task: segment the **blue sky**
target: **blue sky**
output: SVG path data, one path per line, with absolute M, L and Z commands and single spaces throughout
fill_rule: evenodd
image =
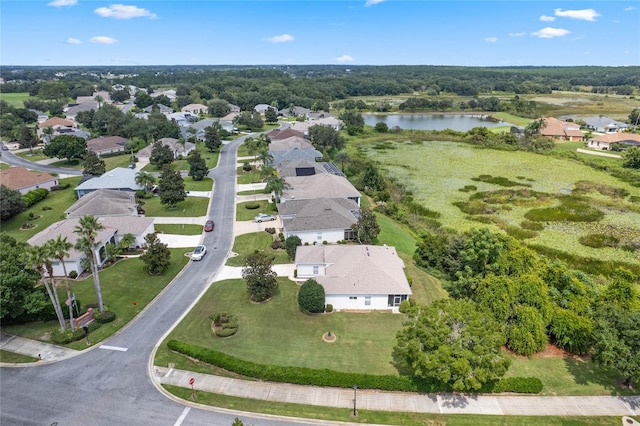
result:
M 0 64 L 5 65 L 204 65 L 320 64 L 375 65 L 554 66 L 589 65 L 611 66 L 640 65 L 640 0 L 590 2 L 538 0 L 534 1 L 491 1 L 369 0 L 209 1 L 141 0 L 116 2 L 89 0 L 2 0 L 0 4 Z

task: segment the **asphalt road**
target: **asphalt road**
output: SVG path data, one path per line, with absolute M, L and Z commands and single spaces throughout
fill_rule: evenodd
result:
M 190 408 L 167 397 L 156 388 L 150 378 L 150 356 L 165 334 L 190 308 L 208 286 L 216 272 L 223 264 L 233 242 L 232 227 L 223 225 L 233 223 L 235 214 L 236 162 L 236 150 L 241 141 L 241 138 L 223 147 L 218 166 L 208 174 L 216 181 L 209 215 L 217 225 L 214 232 L 204 234 L 204 243 L 209 250 L 201 262 L 191 262 L 175 280 L 133 321 L 103 344 L 122 350 L 109 350 L 96 347 L 79 356 L 55 363 L 37 366 L 0 368 L 0 425 L 9 425 L 230 425 L 237 414 L 214 409 Z M 288 424 L 284 419 L 266 419 L 261 415 L 240 416 L 248 425 L 275 425 Z
M 68 169 L 49 165 L 39 164 L 29 161 L 17 156 L 10 151 L 1 151 L 2 156 L 0 159 L 1 161 L 14 166 L 23 166 L 29 169 L 42 171 L 50 173 L 54 173 L 61 175 L 82 176 L 82 170 Z

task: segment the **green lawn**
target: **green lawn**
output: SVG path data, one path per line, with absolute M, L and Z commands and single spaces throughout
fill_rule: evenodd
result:
M 241 166 L 237 168 L 237 173 L 238 177 L 237 182 L 239 184 L 244 184 L 259 183 L 263 181 L 258 171 L 254 168 L 249 172 L 243 171 Z
M 0 350 L 0 362 L 7 363 L 29 363 L 38 361 L 39 359 L 33 357 L 12 352 L 4 350 Z
M 504 112 L 496 112 L 491 114 L 492 117 L 503 120 L 514 125 L 524 127 L 528 125 L 532 120 L 528 118 L 521 117 Z
M 234 245 L 231 251 L 238 254 L 238 256 L 232 257 L 227 260 L 226 265 L 231 266 L 244 266 L 248 255 L 253 253 L 257 250 L 266 254 L 274 257 L 274 264 L 283 264 L 292 263 L 284 249 L 275 250 L 270 247 L 274 239 L 273 235 L 265 231 L 261 232 L 240 235 L 235 238 Z
M 203 144 L 199 143 L 198 145 L 198 149 L 201 155 L 205 160 L 207 168 L 211 169 L 216 167 L 218 162 L 219 153 L 217 152 L 213 153 L 209 152 Z M 176 159 L 170 166 L 175 170 L 189 170 L 189 164 L 186 158 L 181 159 Z M 159 172 L 162 170 L 151 164 L 147 164 L 141 169 L 148 172 Z
M 156 232 L 160 232 L 168 234 L 189 235 L 200 235 L 203 231 L 203 226 L 199 225 L 183 224 L 155 224 L 154 227 Z
M 213 187 L 213 179 L 206 177 L 201 181 L 195 181 L 190 177 L 188 176 L 184 178 L 185 188 L 186 191 L 211 191 Z
M 72 205 L 76 200 L 74 189 L 82 177 L 74 177 L 72 178 L 60 179 L 60 184 L 70 183 L 70 187 L 63 190 L 50 192 L 47 198 L 9 220 L 0 224 L 0 232 L 5 233 L 19 241 L 26 241 L 30 238 L 50 225 L 65 218 L 64 211 Z M 21 231 L 20 227 L 27 222 L 32 223 L 35 227 Z M 35 220 L 29 220 L 29 212 L 41 216 Z M 51 210 L 42 210 L 46 206 L 51 207 Z
M 0 170 L 5 170 L 10 168 L 11 166 L 8 164 L 4 163 L 0 163 Z
M 190 259 L 184 254 L 192 250 L 186 248 L 180 249 L 171 249 L 171 263 L 168 269 L 164 274 L 157 276 L 150 276 L 143 271 L 143 262 L 137 258 L 133 258 L 122 260 L 100 272 L 101 286 L 104 303 L 108 310 L 115 312 L 117 316 L 116 320 L 102 326 L 90 334 L 90 342 L 94 344 L 110 336 L 125 325 L 136 315 L 169 283 L 187 263 Z M 8 333 L 39 340 L 48 333 L 57 329 L 57 321 L 31 323 L 17 326 L 7 326 L 2 329 Z M 84 305 L 96 302 L 95 289 L 91 276 L 81 281 L 71 281 L 71 287 L 78 300 Z M 82 340 L 65 345 L 74 349 L 84 349 L 88 345 Z M 66 292 L 61 284 L 58 288 L 62 300 L 66 300 Z
M 106 170 L 111 170 L 118 167 L 127 168 L 131 162 L 131 155 L 129 154 L 120 155 L 111 157 L 106 157 L 102 158 L 104 161 L 106 166 Z
M 222 351 L 253 362 L 316 368 L 327 368 L 348 372 L 375 372 L 381 374 L 394 374 L 398 371 L 393 362 L 392 351 L 396 333 L 404 316 L 384 312 L 356 313 L 337 312 L 320 315 L 307 315 L 300 312 L 297 303 L 298 285 L 285 278 L 278 278 L 280 292 L 267 303 L 258 304 L 250 303 L 244 280 L 230 280 L 215 282 L 167 339 L 176 339 Z M 236 315 L 240 323 L 239 332 L 231 338 L 225 339 L 215 338 L 212 333 L 210 315 L 223 310 Z M 337 342 L 329 344 L 322 340 L 322 335 L 329 331 L 337 335 Z
M 249 190 L 245 191 L 240 191 L 236 194 L 240 196 L 245 195 L 250 195 L 265 194 L 265 191 L 263 190 Z
M 44 154 L 42 148 L 37 148 L 32 150 L 32 152 L 26 151 L 15 153 L 15 155 L 26 160 L 34 162 L 49 159 L 49 157 Z
M 5 101 L 11 105 L 18 108 L 24 108 L 24 104 L 23 101 L 31 97 L 28 92 L 19 92 L 17 93 L 0 93 L 0 100 Z
M 257 200 L 255 201 L 250 201 L 238 203 L 236 209 L 236 220 L 239 221 L 253 220 L 259 213 L 277 213 L 277 209 L 275 204 L 270 202 L 266 200 Z M 258 204 L 260 206 L 256 209 L 247 209 L 246 205 Z
M 620 426 L 620 416 L 607 417 L 603 416 L 564 416 L 520 416 L 441 414 L 373 411 L 358 407 L 358 416 L 356 420 L 352 416 L 352 409 L 327 407 L 300 404 L 284 403 L 250 399 L 246 399 L 201 391 L 197 391 L 197 403 L 235 410 L 274 415 L 330 421 L 357 423 L 409 426 L 439 425 L 460 426 L 537 426 L 542 424 L 550 426 Z M 191 400 L 191 389 L 168 385 L 162 385 L 167 391 L 186 401 Z
M 144 200 L 145 204 L 141 207 L 145 210 L 145 216 L 150 217 L 196 217 L 205 216 L 208 208 L 209 198 L 199 197 L 187 197 L 185 201 L 179 202 L 174 209 L 170 209 L 168 206 L 160 204 L 160 197 L 154 197 L 156 196 Z

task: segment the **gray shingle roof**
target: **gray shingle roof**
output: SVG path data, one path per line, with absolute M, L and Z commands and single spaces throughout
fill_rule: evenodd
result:
M 99 189 L 81 198 L 65 211 L 67 217 L 79 217 L 87 215 L 100 216 L 137 216 L 137 205 L 134 194 L 128 191 L 121 191 L 109 189 Z
M 282 197 L 287 200 L 294 199 L 299 200 L 321 198 L 360 198 L 360 193 L 346 178 L 329 174 L 317 174 L 319 175 L 286 178 L 286 182 L 289 184 L 290 188 L 284 191 Z
M 86 181 L 76 187 L 76 191 L 81 190 L 113 189 L 121 189 L 125 188 L 133 190 L 141 190 L 145 188 L 135 183 L 135 176 L 139 173 L 137 170 L 125 168 L 115 168 L 99 177 L 93 178 Z
M 290 200 L 279 204 L 278 210 L 283 222 L 283 226 L 287 232 L 294 232 L 323 230 L 346 229 L 350 228 L 352 224 L 356 223 L 357 219 L 354 213 L 358 211 L 359 207 L 355 201 L 347 199 L 335 199 L 317 198 L 319 199 L 299 200 Z

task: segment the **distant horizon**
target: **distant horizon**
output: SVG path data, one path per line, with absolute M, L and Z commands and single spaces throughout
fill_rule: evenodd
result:
M 0 68 L 6 67 L 7 68 L 127 68 L 160 67 L 267 67 L 323 67 L 327 66 L 344 68 L 345 69 L 363 67 L 423 67 L 478 68 L 553 68 L 629 68 L 640 67 L 640 64 L 636 65 L 474 65 L 422 64 L 386 64 L 382 65 L 368 64 L 353 64 L 349 65 L 335 64 L 309 63 L 311 64 L 150 64 L 128 65 L 100 65 L 96 64 L 76 65 L 69 65 L 59 64 L 47 65 L 1 64 Z
M 212 66 L 385 66 L 536 67 L 627 67 L 640 65 L 640 5 L 637 0 L 589 1 L 562 0 L 482 1 L 397 0 L 193 1 L 128 0 L 123 3 L 98 0 L 3 0 L 0 21 L 0 53 L 3 66 L 23 67 Z

